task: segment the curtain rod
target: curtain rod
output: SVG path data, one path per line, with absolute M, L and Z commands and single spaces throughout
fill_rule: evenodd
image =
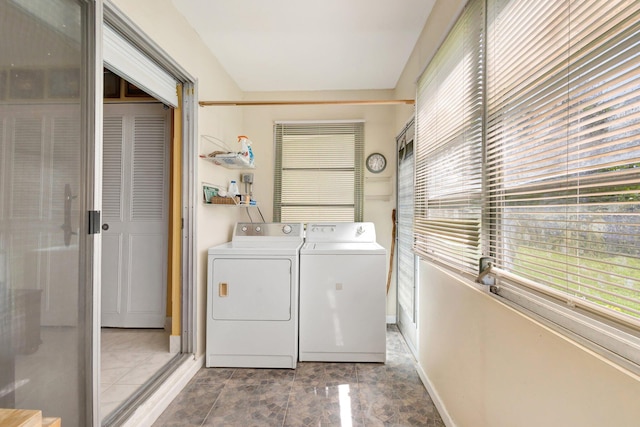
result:
M 294 105 L 401 105 L 399 104 L 411 105 L 415 104 L 415 100 L 409 99 L 402 99 L 400 100 L 344 100 L 322 101 L 199 101 L 199 105 L 203 107 L 208 106 L 271 106 Z

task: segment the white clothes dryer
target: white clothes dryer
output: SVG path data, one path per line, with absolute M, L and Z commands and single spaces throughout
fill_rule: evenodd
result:
M 303 223 L 237 223 L 234 229 L 232 241 L 209 249 L 208 261 L 206 355 L 205 367 L 295 368 L 298 356 L 298 310 L 299 250 L 303 242 Z
M 300 251 L 300 324 L 299 361 L 356 362 L 386 362 L 386 250 L 376 242 L 374 223 L 337 223 L 307 224 L 306 239 Z

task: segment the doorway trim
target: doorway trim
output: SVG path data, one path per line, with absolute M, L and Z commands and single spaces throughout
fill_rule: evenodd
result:
M 103 9 L 102 0 L 91 1 L 83 0 L 86 8 L 87 25 L 84 30 L 87 41 L 83 54 L 86 58 L 87 66 L 87 77 L 84 86 L 88 96 L 86 100 L 87 104 L 83 111 L 88 115 L 82 122 L 87 125 L 83 138 L 88 142 L 83 153 L 86 170 L 81 171 L 81 175 L 87 178 L 83 200 L 84 206 L 80 207 L 80 212 L 86 212 L 87 216 L 81 215 L 79 230 L 89 230 L 89 219 L 90 211 L 100 211 L 102 196 L 102 147 L 103 129 L 102 125 L 103 97 L 102 35 Z M 86 370 L 89 374 L 85 379 L 86 395 L 84 418 L 88 426 L 100 426 L 99 404 L 100 388 L 100 300 L 101 255 L 102 235 L 97 233 L 86 240 L 87 248 L 81 251 L 79 270 L 85 276 L 80 281 L 89 284 L 84 294 L 85 320 L 92 323 L 85 328 L 85 347 L 84 362 Z
M 415 162 L 414 142 L 415 130 L 415 120 L 413 116 L 396 137 L 397 162 L 396 173 L 396 202 L 397 210 L 396 223 L 398 232 L 396 236 L 397 249 L 398 253 L 396 267 L 396 309 L 398 326 L 412 354 L 416 357 L 419 343 L 418 324 L 418 295 L 419 289 L 418 284 L 419 276 L 418 259 L 411 249 L 410 256 L 407 252 L 407 222 L 412 223 L 413 213 L 409 208 L 410 218 L 407 218 L 407 211 L 400 208 L 407 208 L 406 191 L 404 193 L 405 198 L 403 201 L 403 189 L 414 188 Z M 409 313 L 403 305 L 402 291 L 406 292 L 409 285 L 414 289 Z M 410 180 L 402 173 L 408 171 L 405 161 L 408 151 L 413 156 L 411 161 Z M 407 271 L 407 263 L 411 266 L 411 271 Z M 405 270 L 401 270 L 401 266 L 405 266 Z
M 195 279 L 195 263 L 196 243 L 194 236 L 196 220 L 195 198 L 196 190 L 195 179 L 196 165 L 195 160 L 197 120 L 196 116 L 197 100 L 197 87 L 196 80 L 155 43 L 151 40 L 121 11 L 110 0 L 104 0 L 104 22 L 122 34 L 143 53 L 153 60 L 182 84 L 181 99 L 182 114 L 181 118 L 182 158 L 182 187 L 181 208 L 183 225 L 181 234 L 182 240 L 182 271 L 181 275 L 182 285 L 182 308 L 181 315 L 182 334 L 181 352 L 186 353 L 196 353 L 196 307 L 194 283 Z
M 156 63 L 178 82 L 178 94 L 179 104 L 175 111 L 179 116 L 180 130 L 176 128 L 174 142 L 181 145 L 181 180 L 179 192 L 173 199 L 179 201 L 179 209 L 170 208 L 182 217 L 173 219 L 169 232 L 180 237 L 174 244 L 180 247 L 181 262 L 178 266 L 180 270 L 177 275 L 174 269 L 173 276 L 180 279 L 179 292 L 173 294 L 179 296 L 180 314 L 180 350 L 182 355 L 173 359 L 165 371 L 158 374 L 127 402 L 108 420 L 107 425 L 118 425 L 128 419 L 142 403 L 159 389 L 171 374 L 184 369 L 182 362 L 195 357 L 197 342 L 196 240 L 195 236 L 197 191 L 196 183 L 197 87 L 197 81 L 154 42 L 148 37 L 121 11 L 109 0 L 103 0 L 103 27 L 106 23 L 131 43 L 136 49 Z M 99 328 L 100 322 L 99 305 L 97 305 L 98 316 L 94 318 Z M 97 34 L 102 34 L 102 28 L 98 28 Z M 102 54 L 98 57 L 102 62 Z M 94 405 L 99 406 L 96 399 Z M 99 287 L 95 292 L 100 293 Z

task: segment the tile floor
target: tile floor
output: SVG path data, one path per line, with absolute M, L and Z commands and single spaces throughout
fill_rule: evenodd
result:
M 162 368 L 174 355 L 169 352 L 169 333 L 162 329 L 133 329 L 101 328 L 101 396 L 100 409 L 101 418 L 104 419 L 152 376 Z
M 295 370 L 277 369 L 242 369 L 204 368 L 200 370 L 155 423 L 153 427 L 220 426 L 413 426 L 444 427 L 443 422 L 415 370 L 413 358 L 396 326 L 389 326 L 387 332 L 387 364 L 369 363 L 327 363 L 301 362 Z

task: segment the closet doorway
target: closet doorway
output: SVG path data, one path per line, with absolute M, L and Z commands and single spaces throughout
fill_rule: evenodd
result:
M 170 197 L 170 159 L 173 110 L 105 68 L 105 93 L 103 124 L 102 248 L 101 306 L 101 419 L 107 419 L 169 362 L 176 356 L 170 346 L 171 324 L 171 308 L 167 294 Z
M 114 190 L 105 182 L 101 199 L 105 212 L 101 226 L 120 227 L 112 236 L 103 228 L 100 235 L 104 238 L 101 280 L 123 281 L 124 257 L 128 271 L 129 291 L 124 292 L 122 283 L 117 291 L 101 289 L 101 295 L 111 298 L 110 305 L 125 314 L 116 327 L 101 328 L 101 387 L 99 395 L 101 426 L 122 425 L 150 397 L 164 389 L 166 382 L 184 366 L 191 363 L 190 355 L 196 351 L 195 232 L 195 197 L 197 89 L 194 78 L 143 34 L 123 13 L 109 2 L 105 2 L 102 28 L 104 79 L 103 151 L 104 173 L 99 177 L 106 182 L 112 179 L 122 182 L 121 190 Z M 109 219 L 113 213 L 124 209 L 123 199 L 126 192 L 135 193 L 127 209 L 131 218 L 143 218 L 143 228 L 125 230 L 126 226 Z M 152 141 L 169 136 L 168 148 L 162 145 L 159 151 Z M 132 289 L 139 284 L 137 279 L 149 281 L 136 296 Z M 133 147 L 117 147 L 128 139 L 141 142 Z M 107 266 L 109 262 L 120 265 L 120 271 Z M 153 280 L 148 280 L 146 270 L 153 270 Z M 144 104 L 153 111 L 136 111 Z M 108 120 L 116 120 L 115 133 L 112 127 Z M 157 231 L 164 228 L 166 235 L 160 236 Z M 158 258 L 164 268 L 156 269 Z M 158 168 L 158 163 L 163 163 L 169 169 Z M 110 255 L 108 245 L 117 250 Z M 124 179 L 127 169 L 132 178 Z M 135 179 L 141 184 L 136 191 Z M 117 124 L 122 119 L 122 130 Z M 118 219 L 128 219 L 123 214 Z

